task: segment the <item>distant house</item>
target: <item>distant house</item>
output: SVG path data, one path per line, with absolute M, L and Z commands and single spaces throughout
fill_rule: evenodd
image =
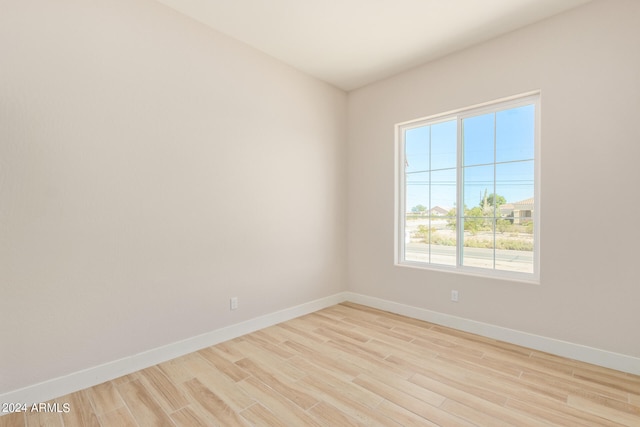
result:
M 429 216 L 444 216 L 448 214 L 448 210 L 445 209 L 439 206 L 436 206 L 429 210 L 428 213 Z
M 514 204 L 512 203 L 505 203 L 507 204 L 500 205 L 499 208 L 501 216 L 502 217 L 511 217 L 513 216 Z
M 534 198 L 529 198 L 516 202 L 512 203 L 508 203 L 500 206 L 500 212 L 503 217 L 508 218 L 513 218 L 513 224 L 520 224 L 525 221 L 532 219 L 534 207 Z

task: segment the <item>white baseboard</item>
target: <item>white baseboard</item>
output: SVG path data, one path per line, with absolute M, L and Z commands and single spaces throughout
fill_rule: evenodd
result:
M 0 402 L 25 403 L 29 405 L 50 400 L 154 365 L 201 349 L 228 340 L 346 301 L 349 301 L 468 332 L 589 363 L 630 373 L 640 376 L 640 358 L 620 354 L 475 321 L 404 304 L 350 292 L 344 292 L 265 315 L 207 333 L 94 367 L 36 384 L 0 395 Z
M 340 293 L 255 318 L 180 341 L 107 363 L 6 393 L 0 395 L 0 402 L 25 403 L 30 406 L 34 403 L 45 402 L 119 377 L 228 340 L 334 305 L 346 300 L 346 292 Z
M 546 337 L 454 316 L 378 298 L 355 293 L 347 292 L 346 299 L 352 302 L 418 319 L 487 337 L 568 358 L 637 375 L 640 375 L 640 358 Z

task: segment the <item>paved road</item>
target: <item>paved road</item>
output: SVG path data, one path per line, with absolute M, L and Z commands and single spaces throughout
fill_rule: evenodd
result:
M 508 261 L 533 262 L 533 251 L 521 251 L 497 249 L 496 251 L 496 260 Z M 472 248 L 464 247 L 464 254 L 469 257 L 484 259 L 492 259 L 493 255 L 493 249 L 477 248 Z M 455 256 L 455 246 L 432 245 L 432 254 Z M 407 252 L 411 252 L 427 254 L 429 250 L 428 244 L 422 243 L 407 243 L 406 248 Z
M 502 266 L 505 270 L 516 271 L 530 272 L 533 264 L 533 251 L 524 251 L 506 250 L 496 249 L 495 254 L 496 266 Z M 468 248 L 464 247 L 464 264 L 469 266 L 484 267 L 493 267 L 494 249 L 474 248 Z M 445 246 L 433 245 L 431 249 L 431 255 L 432 261 L 447 264 L 455 264 L 455 246 Z M 426 261 L 429 254 L 429 248 L 427 244 L 421 243 L 408 243 L 406 246 L 406 258 L 410 260 L 421 261 Z

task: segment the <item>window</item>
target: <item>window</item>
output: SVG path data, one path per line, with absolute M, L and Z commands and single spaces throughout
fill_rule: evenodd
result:
M 535 93 L 405 123 L 397 124 L 398 171 L 396 256 L 397 264 L 532 281 L 537 281 L 539 276 L 539 94 Z

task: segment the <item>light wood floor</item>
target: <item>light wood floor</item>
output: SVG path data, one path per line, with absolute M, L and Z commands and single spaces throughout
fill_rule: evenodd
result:
M 304 316 L 54 400 L 49 403 L 69 404 L 71 412 L 14 414 L 0 417 L 0 426 L 308 426 L 529 426 L 548 425 L 571 426 L 640 426 L 640 377 L 562 358 L 358 305 L 345 303 Z

